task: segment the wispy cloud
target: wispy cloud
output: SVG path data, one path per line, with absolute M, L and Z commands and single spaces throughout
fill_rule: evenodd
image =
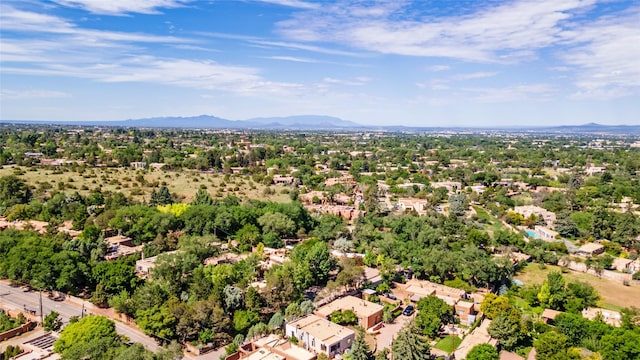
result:
M 340 50 L 338 49 L 329 48 L 299 43 L 291 42 L 274 41 L 251 39 L 250 42 L 261 45 L 266 46 L 292 49 L 297 50 L 301 50 L 332 55 L 359 57 L 364 56 L 360 53 Z
M 327 77 L 323 79 L 323 82 L 329 84 L 335 84 L 351 86 L 362 86 L 370 82 L 372 79 L 368 77 L 358 77 L 351 79 L 339 79 L 328 77 Z
M 275 60 L 277 60 L 294 62 L 307 63 L 317 63 L 318 61 L 314 59 L 300 57 L 286 56 L 265 56 L 261 58 Z
M 142 56 L 124 59 L 120 61 L 107 64 L 97 64 L 87 65 L 47 64 L 38 68 L 28 68 L 6 67 L 2 70 L 7 73 L 29 75 L 62 76 L 91 79 L 96 81 L 113 83 L 134 82 L 141 82 L 161 84 L 208 90 L 223 90 L 239 94 L 255 94 L 259 93 L 288 95 L 294 89 L 301 88 L 299 84 L 291 83 L 275 82 L 264 79 L 256 68 L 224 65 L 209 61 L 198 61 L 182 59 L 163 59 L 150 56 Z
M 256 0 L 256 1 L 284 6 L 302 9 L 317 9 L 322 5 L 306 1 L 296 0 Z
M 161 84 L 200 89 L 228 91 L 237 94 L 288 94 L 301 86 L 299 84 L 266 80 L 257 68 L 249 66 L 226 65 L 210 60 L 158 56 L 146 47 L 147 43 L 156 44 L 166 44 L 188 50 L 210 50 L 201 46 L 196 40 L 146 34 L 106 31 L 82 28 L 77 25 L 59 17 L 22 10 L 3 4 L 0 14 L 0 30 L 27 35 L 10 37 L 0 39 L 3 65 L 0 69 L 2 73 L 8 74 L 71 77 L 89 79 L 94 81 L 118 83 L 125 82 L 141 82 Z
M 435 66 L 430 66 L 426 68 L 427 71 L 434 72 L 439 72 L 449 70 L 452 68 L 448 65 L 433 65 Z
M 640 6 L 629 10 L 625 13 L 601 19 L 590 26 L 566 33 L 566 39 L 573 47 L 562 53 L 559 57 L 576 69 L 576 85 L 578 90 L 574 96 L 585 98 L 608 98 L 624 96 L 629 94 L 636 93 L 640 90 L 640 20 Z
M 498 74 L 497 72 L 476 72 L 472 73 L 466 73 L 462 74 L 454 75 L 451 79 L 455 81 L 461 81 L 475 79 L 485 78 L 492 77 Z
M 29 11 L 24 11 L 8 5 L 0 5 L 0 29 L 3 33 L 8 31 L 24 33 L 39 33 L 41 37 L 45 35 L 54 36 L 68 36 L 60 42 L 59 46 L 67 46 L 69 42 L 77 42 L 83 46 L 88 47 L 109 46 L 119 42 L 171 43 L 188 43 L 193 42 L 193 40 L 169 36 L 161 36 L 146 34 L 97 30 L 78 27 L 74 24 L 60 17 Z
M 18 100 L 27 100 L 41 98 L 68 98 L 72 96 L 71 94 L 65 92 L 48 90 L 38 89 L 26 90 L 22 90 L 0 89 L 0 97 L 5 99 Z
M 126 15 L 132 13 L 157 14 L 161 12 L 161 9 L 167 9 L 181 7 L 192 0 L 53 0 L 54 2 L 67 7 L 79 8 L 95 14 L 112 15 Z
M 358 3 L 344 2 L 295 14 L 293 18 L 279 23 L 279 32 L 290 39 L 297 41 L 332 41 L 365 50 L 388 54 L 452 58 L 478 62 L 503 62 L 519 60 L 533 51 L 558 42 L 563 28 L 562 23 L 571 17 L 573 13 L 592 5 L 595 0 L 570 0 L 566 1 L 542 0 L 538 1 L 519 1 L 496 5 L 467 15 L 434 18 L 430 17 L 410 16 L 405 7 L 405 2 L 381 3 L 366 7 Z

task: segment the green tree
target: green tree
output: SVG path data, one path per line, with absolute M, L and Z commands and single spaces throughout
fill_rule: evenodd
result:
M 375 360 L 388 360 L 388 357 L 391 352 L 389 349 L 390 348 L 385 348 L 381 350 L 380 350 L 376 353 Z
M 224 301 L 225 309 L 228 313 L 232 313 L 237 309 L 243 306 L 243 294 L 241 289 L 235 286 L 228 285 L 223 289 L 224 297 Z
M 500 356 L 496 348 L 489 344 L 480 344 L 473 347 L 469 352 L 466 357 L 467 360 L 498 360 Z
M 90 315 L 84 317 L 76 323 L 72 323 L 66 326 L 59 337 L 54 344 L 54 351 L 60 354 L 65 358 L 72 358 L 69 353 L 75 353 L 79 350 L 88 351 L 92 350 L 85 347 L 91 344 L 100 344 L 105 346 L 103 347 L 115 346 L 118 338 L 115 328 L 114 322 L 102 316 Z M 92 349 L 100 351 L 100 347 Z M 103 358 L 101 354 L 98 358 Z
M 238 243 L 238 246 L 241 251 L 250 251 L 252 246 L 254 246 L 258 244 L 261 238 L 260 230 L 253 224 L 245 224 L 241 229 L 236 232 L 235 238 Z
M 152 206 L 172 204 L 174 201 L 172 196 L 169 190 L 166 186 L 161 186 L 158 191 L 154 190 L 152 191 L 149 203 Z
M 259 318 L 257 314 L 251 311 L 245 310 L 236 310 L 233 316 L 234 329 L 238 332 L 242 332 L 244 331 L 253 325 L 259 322 Z
M 276 312 L 270 319 L 268 324 L 270 328 L 275 330 L 280 328 L 284 325 L 285 321 L 285 317 L 280 312 Z
M 640 359 L 640 334 L 638 331 L 619 329 L 617 329 L 610 334 L 603 336 L 601 340 L 603 349 L 602 347 L 601 353 L 604 359 L 613 360 Z
M 420 329 L 423 335 L 433 339 L 436 338 L 440 330 L 442 324 L 440 318 L 435 314 L 427 312 L 419 312 L 415 319 L 415 323 L 416 327 Z
M 590 321 L 584 318 L 579 314 L 564 313 L 557 315 L 554 321 L 557 331 L 564 335 L 566 335 L 572 345 L 579 345 L 581 340 L 585 338 L 588 334 Z
M 569 360 L 580 359 L 579 352 L 570 347 L 569 338 L 564 335 L 551 331 L 540 335 L 534 342 L 534 346 L 536 350 L 536 360 Z
M 0 208 L 6 209 L 17 204 L 25 204 L 30 201 L 32 194 L 31 190 L 25 181 L 13 175 L 9 175 L 0 177 Z
M 357 334 L 353 343 L 351 349 L 348 353 L 351 360 L 368 360 L 369 358 L 370 349 L 365 339 L 365 335 L 363 329 L 358 329 Z
M 458 194 L 456 195 L 451 195 L 449 199 L 450 207 L 450 213 L 459 216 L 463 216 L 466 211 L 468 207 L 468 202 L 466 194 Z
M 481 305 L 481 311 L 490 319 L 494 319 L 498 315 L 512 308 L 508 298 L 503 296 L 499 296 L 492 293 L 486 295 Z
M 428 343 L 418 335 L 414 326 L 411 322 L 403 328 L 398 334 L 392 345 L 392 354 L 394 359 L 413 360 L 426 360 L 430 359 L 430 349 Z
M 175 316 L 171 311 L 168 303 L 157 305 L 147 309 L 136 311 L 136 324 L 148 334 L 157 336 L 161 338 L 172 339 L 175 335 L 175 327 L 178 321 Z
M 514 308 L 511 309 L 503 313 L 498 314 L 493 320 L 489 326 L 488 331 L 490 335 L 498 340 L 501 346 L 508 350 L 514 349 L 518 343 L 523 337 L 523 331 L 521 323 L 521 312 Z
M 207 191 L 206 189 L 201 187 L 202 188 L 199 188 L 194 199 L 191 203 L 191 205 L 207 205 L 209 206 L 214 204 L 214 202 L 210 195 Z
M 280 213 L 267 212 L 263 215 L 257 220 L 265 234 L 270 233 L 274 234 L 281 237 L 286 237 L 291 236 L 295 233 L 296 225 L 294 221 L 290 219 L 287 215 Z
M 44 327 L 45 331 L 56 331 L 60 330 L 63 324 L 61 319 L 60 314 L 54 311 L 52 311 L 45 317 L 44 322 Z
M 419 300 L 416 306 L 419 311 L 435 315 L 442 323 L 449 323 L 453 321 L 453 308 L 449 305 L 443 300 L 435 296 L 431 295 L 431 296 L 424 297 Z
M 544 281 L 539 292 L 538 297 L 541 304 L 555 310 L 563 310 L 565 301 L 567 296 L 564 279 L 561 273 L 557 271 L 552 271 L 547 276 L 547 280 Z

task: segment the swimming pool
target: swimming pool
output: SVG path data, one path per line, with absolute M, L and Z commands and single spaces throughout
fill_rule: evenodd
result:
M 526 230 L 527 235 L 532 238 L 536 239 L 540 237 L 532 230 Z

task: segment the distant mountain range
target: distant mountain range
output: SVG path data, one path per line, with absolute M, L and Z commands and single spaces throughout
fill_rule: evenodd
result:
M 502 127 L 498 126 L 486 127 L 427 127 L 394 125 L 388 126 L 364 125 L 334 117 L 317 115 L 303 115 L 283 117 L 261 117 L 244 120 L 230 120 L 208 115 L 189 117 L 159 117 L 113 121 L 50 121 L 2 120 L 1 123 L 40 124 L 99 126 L 160 128 L 188 128 L 211 129 L 247 129 L 280 130 L 375 130 L 397 132 L 439 132 L 446 131 L 459 132 L 463 131 L 480 132 L 484 131 L 545 133 L 558 134 L 615 134 L 640 135 L 640 125 L 605 125 L 594 123 L 579 125 Z
M 2 122 L 41 124 L 72 125 L 97 126 L 174 128 L 226 129 L 271 129 L 275 130 L 294 129 L 306 129 L 313 130 L 361 128 L 364 126 L 353 122 L 334 117 L 315 115 L 305 115 L 282 117 L 262 117 L 243 120 L 230 120 L 208 115 L 201 115 L 190 117 L 158 117 L 139 119 L 134 119 L 115 121 L 17 121 L 3 120 Z

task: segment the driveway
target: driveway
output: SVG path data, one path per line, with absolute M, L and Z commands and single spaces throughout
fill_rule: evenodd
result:
M 411 316 L 407 316 L 401 315 L 395 319 L 393 323 L 389 324 L 385 324 L 381 329 L 379 334 L 376 335 L 377 348 L 375 350 L 380 351 L 386 348 L 391 348 L 392 341 L 394 340 L 398 332 L 409 322 L 414 318 L 416 313 L 414 312 Z

